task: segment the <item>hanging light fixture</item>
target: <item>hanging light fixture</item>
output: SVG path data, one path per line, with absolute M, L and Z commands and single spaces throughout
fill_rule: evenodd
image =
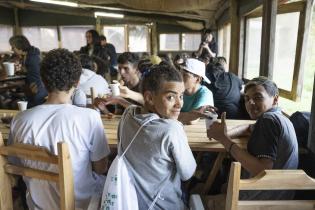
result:
M 78 3 L 74 2 L 66 1 L 50 0 L 31 0 L 29 1 L 44 3 L 53 4 L 66 6 L 73 7 L 77 7 L 79 6 Z

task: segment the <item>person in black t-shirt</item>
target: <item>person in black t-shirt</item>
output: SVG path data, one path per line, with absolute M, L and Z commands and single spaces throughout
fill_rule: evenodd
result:
M 206 75 L 212 83 L 208 84 L 204 84 L 209 88 L 213 94 L 214 102 L 214 106 L 219 109 L 217 112 L 219 116 L 225 111 L 228 119 L 242 119 L 242 114 L 240 101 L 241 97 L 241 92 L 243 81 L 234 74 L 229 72 L 225 72 L 226 61 L 224 57 L 218 57 L 207 66 Z
M 94 105 L 101 110 L 105 110 L 105 106 L 110 104 L 117 105 L 115 113 L 118 114 L 122 114 L 124 108 L 128 107 L 131 104 L 135 104 L 140 105 L 144 103 L 142 94 L 140 92 L 140 86 L 141 74 L 138 68 L 139 57 L 135 53 L 125 52 L 118 57 L 118 69 L 122 79 L 120 82 L 120 96 L 110 97 L 105 98 L 107 99 L 99 98 L 95 99 Z
M 117 68 L 117 55 L 116 50 L 113 44 L 107 42 L 107 40 L 105 36 L 103 35 L 100 36 L 100 41 L 101 45 L 105 50 L 109 56 L 110 62 L 110 75 L 113 77 L 117 76 L 118 73 Z

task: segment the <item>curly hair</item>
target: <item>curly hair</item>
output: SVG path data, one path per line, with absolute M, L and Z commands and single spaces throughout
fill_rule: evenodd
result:
M 277 85 L 271 80 L 266 77 L 262 76 L 254 78 L 248 82 L 245 86 L 244 91 L 245 93 L 251 88 L 259 85 L 263 86 L 266 91 L 268 94 L 268 95 L 273 97 L 274 96 L 279 95 L 279 91 Z
M 77 56 L 66 49 L 55 49 L 50 51 L 49 51 L 41 63 L 41 67 L 40 72 L 42 80 L 48 92 L 61 91 L 69 91 L 74 85 L 78 83 L 80 76 L 82 72 L 82 69 L 79 58 Z
M 124 64 L 129 62 L 130 63 L 135 67 L 137 67 L 139 61 L 139 57 L 134 53 L 129 52 L 125 52 L 120 55 L 119 56 L 117 60 L 118 63 L 120 64 Z
M 31 47 L 31 45 L 29 41 L 25 36 L 21 35 L 14 35 L 16 36 L 12 36 L 9 40 L 10 45 L 15 47 L 16 48 L 25 52 L 27 52 Z
M 162 65 L 153 65 L 150 69 L 150 70 L 144 77 L 141 84 L 141 90 L 142 94 L 146 91 L 156 92 L 157 91 L 161 89 L 163 83 L 166 82 L 183 82 L 183 79 L 181 73 L 173 67 L 169 65 L 164 64 Z

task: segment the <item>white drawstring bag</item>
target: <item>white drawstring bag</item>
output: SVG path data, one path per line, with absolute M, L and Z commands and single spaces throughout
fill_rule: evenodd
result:
M 128 169 L 124 159 L 124 156 L 140 131 L 145 125 L 152 120 L 148 120 L 148 121 L 141 125 L 141 126 L 138 130 L 133 138 L 130 143 L 121 155 L 121 132 L 120 133 L 120 141 L 118 147 L 118 153 L 116 157 L 112 163 L 109 169 L 106 180 L 102 196 L 101 210 L 138 210 L 138 204 L 137 195 L 134 184 L 128 172 Z M 152 209 L 157 200 L 158 196 L 157 195 L 150 207 Z M 124 130 L 121 127 L 121 131 Z M 124 120 L 122 124 L 124 124 Z

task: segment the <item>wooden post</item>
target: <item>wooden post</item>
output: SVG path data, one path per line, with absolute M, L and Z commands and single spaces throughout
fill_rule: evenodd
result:
M 151 29 L 151 54 L 153 55 L 157 55 L 158 53 L 158 40 L 157 27 L 156 22 L 152 22 Z
M 229 67 L 229 71 L 239 76 L 241 76 L 241 72 L 239 69 L 239 47 L 240 27 L 240 19 L 238 13 L 238 5 L 239 5 L 237 0 L 230 0 L 230 9 L 229 11 L 230 15 L 231 29 L 231 33 L 230 40 L 231 38 L 230 45 L 230 52 Z
M 245 58 L 245 24 L 245 19 L 244 17 L 240 17 L 240 22 L 239 26 L 240 30 L 239 35 L 239 45 L 238 54 L 238 74 L 236 74 L 240 77 L 238 78 L 242 78 L 244 74 L 244 67 L 243 69 Z
M 292 87 L 292 99 L 295 100 L 299 100 L 301 96 L 302 92 L 303 84 L 304 69 L 306 57 L 307 49 L 307 45 L 309 33 L 309 31 L 311 27 L 312 14 L 314 2 L 314 0 L 308 0 L 303 3 L 305 3 L 304 8 L 300 13 L 297 42 L 296 47 L 295 61 L 293 78 Z
M 96 30 L 99 34 L 103 34 L 102 28 L 101 25 L 101 19 L 102 18 L 98 17 L 96 19 Z
M 308 141 L 308 147 L 314 154 L 315 152 L 315 144 L 314 140 L 315 136 L 315 78 L 314 76 L 313 91 L 312 100 L 311 115 L 309 128 Z M 311 11 L 312 12 L 314 4 L 314 0 L 309 0 L 311 1 L 307 2 L 307 6 L 311 7 L 309 8 L 305 9 Z M 311 13 L 309 15 L 309 19 L 311 20 Z
M 263 7 L 262 28 L 261 46 L 260 65 L 260 74 L 261 76 L 265 76 L 271 79 L 273 75 L 274 59 L 275 40 L 276 26 L 277 4 L 278 0 L 263 0 Z
M 6 157 L 0 155 L 0 198 L 0 209 L 4 209 L 5 210 L 9 209 L 13 209 L 12 193 L 12 189 L 11 182 L 9 175 L 5 172 L 5 168 L 4 167 L 7 163 Z M 6 146 L 4 144 L 4 143 L 1 132 L 0 133 L 0 147 Z
M 314 142 L 315 134 L 315 90 L 315 76 L 314 78 L 313 88 L 312 101 L 311 112 L 310 121 L 308 137 L 308 141 L 307 145 L 310 150 L 314 153 L 315 153 L 315 140 Z
M 18 12 L 18 8 L 14 8 L 14 23 L 15 21 L 14 30 L 14 34 L 17 35 L 21 35 L 22 33 L 20 26 Z
M 62 47 L 61 33 L 61 29 L 59 25 L 57 27 L 58 44 L 58 48 L 62 48 L 63 46 Z

